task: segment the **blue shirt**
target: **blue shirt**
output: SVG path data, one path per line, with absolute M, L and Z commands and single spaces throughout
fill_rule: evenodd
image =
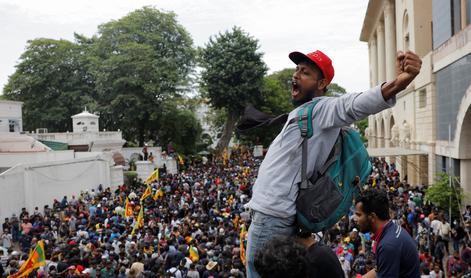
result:
M 416 278 L 420 277 L 420 265 L 419 256 L 416 243 L 403 228 L 391 221 L 385 226 L 377 245 L 376 255 L 377 275 L 378 278 L 391 277 L 412 278 Z

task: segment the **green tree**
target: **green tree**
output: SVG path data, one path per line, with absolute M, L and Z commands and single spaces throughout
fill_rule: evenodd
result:
M 170 126 L 161 126 L 160 118 L 168 107 L 161 107 L 162 103 L 179 96 L 189 84 L 194 64 L 195 51 L 192 47 L 192 39 L 188 33 L 176 20 L 176 15 L 170 12 L 166 13 L 150 7 L 145 7 L 129 14 L 121 19 L 109 22 L 100 26 L 94 47 L 93 70 L 99 99 L 102 121 L 108 129 L 122 128 L 125 137 L 129 140 L 135 140 L 141 145 L 147 140 L 156 138 L 161 130 L 174 128 L 175 122 Z
M 200 63 L 202 67 L 201 78 L 201 86 L 204 96 L 208 97 L 212 106 L 218 109 L 225 108 L 228 116 L 225 123 L 223 132 L 216 148 L 216 153 L 221 153 L 228 144 L 232 136 L 235 125 L 245 107 L 249 103 L 255 103 L 259 101 L 261 96 L 261 90 L 263 86 L 263 77 L 267 70 L 266 66 L 262 60 L 262 53 L 258 52 L 259 46 L 257 40 L 251 37 L 237 26 L 230 30 L 211 38 L 200 53 Z
M 459 216 L 459 206 L 464 199 L 464 194 L 460 188 L 460 187 L 456 185 L 455 179 L 453 179 L 450 187 L 450 178 L 448 174 L 444 173 L 439 173 L 436 178 L 436 182 L 430 186 L 426 189 L 425 200 L 426 203 L 431 203 L 444 211 L 448 211 L 451 204 L 452 214 L 454 217 Z
M 328 85 L 328 90 L 326 94 L 328 96 L 338 96 L 342 95 L 346 93 L 346 90 L 342 87 L 336 83 L 332 83 Z
M 285 69 L 269 75 L 265 77 L 260 102 L 253 104 L 257 109 L 271 115 L 275 116 L 290 112 L 293 108 L 291 101 L 290 90 L 291 92 L 291 85 L 290 85 L 293 69 Z M 239 139 L 246 144 L 260 144 L 267 146 L 271 143 L 277 134 L 281 131 L 282 125 L 278 126 L 261 128 L 256 128 L 238 135 Z
M 158 139 L 161 146 L 167 146 L 170 142 L 178 153 L 182 152 L 185 154 L 193 154 L 197 152 L 197 145 L 201 142 L 202 128 L 194 113 L 191 109 L 185 109 L 185 104 L 178 104 L 178 102 L 172 101 L 167 101 L 162 106 L 162 111 L 160 114 L 158 119 L 151 119 L 160 125 L 158 126 L 167 127 L 159 130 L 157 134 Z
M 85 105 L 93 109 L 96 105 L 93 95 L 94 87 L 86 71 L 82 57 L 83 49 L 81 45 L 65 40 L 42 39 L 29 40 L 25 51 L 21 56 L 15 72 L 9 79 L 4 89 L 4 98 L 24 102 L 23 111 L 24 126 L 25 130 L 32 130 L 42 127 L 46 127 L 51 131 L 61 132 L 72 129 L 71 116 L 82 111 Z

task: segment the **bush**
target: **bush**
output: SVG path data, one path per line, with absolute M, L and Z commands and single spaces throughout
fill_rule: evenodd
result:
M 438 173 L 436 179 L 436 183 L 435 183 L 426 189 L 425 200 L 426 203 L 430 203 L 441 209 L 445 211 L 449 211 L 450 201 L 450 197 L 451 195 L 451 200 L 452 216 L 459 216 L 459 204 L 461 204 L 465 197 L 460 187 L 456 184 L 455 179 L 452 179 L 452 185 L 450 188 L 449 175 L 445 173 Z

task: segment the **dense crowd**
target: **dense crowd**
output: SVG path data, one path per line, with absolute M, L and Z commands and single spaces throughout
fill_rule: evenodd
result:
M 229 158 L 221 160 L 187 161 L 185 166 L 176 175 L 162 174 L 157 182 L 151 183 L 152 195 L 139 202 L 147 187 L 139 182 L 121 186 L 114 190 L 100 186 L 96 189 L 79 193 L 71 198 L 64 197 L 53 201 L 53 205 L 31 211 L 24 208 L 18 213 L 4 220 L 0 256 L 2 277 L 15 273 L 28 256 L 29 250 L 40 240 L 44 241 L 47 264 L 32 273 L 37 277 L 228 277 L 240 278 L 245 277 L 245 268 L 240 249 L 241 230 L 250 224 L 250 213 L 244 206 L 250 199 L 251 186 L 254 182 L 261 159 L 254 158 L 248 151 L 235 150 Z M 365 187 L 377 187 L 388 191 L 393 217 L 416 240 L 420 256 L 423 277 L 460 277 L 469 272 L 471 264 L 471 246 L 468 236 L 471 219 L 471 207 L 467 207 L 461 218 L 449 223 L 447 213 L 424 203 L 425 187 L 421 185 L 410 186 L 405 179 L 401 179 L 394 164 L 381 159 L 373 159 L 373 173 Z M 354 222 L 353 211 L 324 235 L 318 235 L 319 240 L 324 239 L 338 258 L 346 278 L 365 274 L 375 266 L 371 234 L 359 232 Z M 144 214 L 144 226 L 132 232 L 142 205 Z M 124 217 L 126 198 L 133 211 L 133 217 Z M 152 197 L 160 188 L 165 193 L 156 200 Z
M 234 277 L 245 277 L 244 265 L 240 257 L 240 231 L 250 218 L 249 212 L 242 206 L 250 199 L 250 187 L 253 183 L 260 160 L 254 158 L 247 152 L 235 151 L 231 159 L 204 163 L 200 161 L 187 162 L 177 175 L 161 174 L 157 182 L 151 184 L 152 194 L 140 204 L 140 199 L 147 187 L 141 183 L 124 185 L 115 190 L 101 187 L 91 191 L 81 192 L 70 199 L 65 196 L 61 199 L 54 200 L 52 207 L 46 205 L 42 211 L 38 208 L 31 212 L 23 208 L 19 214 L 6 219 L 3 224 L 3 244 L 5 251 L 1 254 L 2 276 L 16 272 L 27 257 L 29 251 L 40 239 L 44 240 L 47 265 L 37 270 L 37 277 Z M 132 232 L 142 204 L 144 215 L 144 226 Z M 124 217 L 126 197 L 133 210 L 135 217 Z M 154 193 L 161 188 L 164 192 L 163 196 L 154 201 Z M 190 247 L 197 255 L 190 256 Z

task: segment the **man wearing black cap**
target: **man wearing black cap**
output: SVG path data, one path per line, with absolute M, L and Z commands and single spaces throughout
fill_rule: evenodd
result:
M 292 87 L 291 94 L 292 102 L 296 108 L 289 113 L 288 119 L 282 130 L 272 143 L 259 169 L 258 176 L 253 188 L 253 196 L 248 205 L 252 212 L 252 223 L 249 228 L 247 250 L 247 277 L 259 277 L 253 264 L 255 254 L 263 245 L 267 241 L 276 236 L 283 235 L 293 235 L 295 231 L 296 200 L 298 193 L 298 184 L 301 180 L 300 170 L 301 166 L 301 138 L 298 126 L 294 124 L 289 125 L 290 120 L 297 116 L 299 106 L 310 101 L 314 98 L 320 98 L 312 113 L 313 136 L 308 139 L 308 149 L 313 150 L 307 160 L 308 177 L 314 171 L 318 171 L 326 160 L 339 134 L 341 127 L 347 126 L 370 115 L 391 107 L 395 104 L 395 95 L 405 89 L 419 73 L 422 62 L 418 56 L 411 52 L 398 52 L 396 59 L 396 78 L 364 92 L 347 94 L 340 97 L 324 97 L 325 93 L 334 76 L 334 70 L 331 59 L 321 51 L 317 50 L 306 55 L 299 52 L 293 52 L 288 56 L 297 66 L 292 78 Z

